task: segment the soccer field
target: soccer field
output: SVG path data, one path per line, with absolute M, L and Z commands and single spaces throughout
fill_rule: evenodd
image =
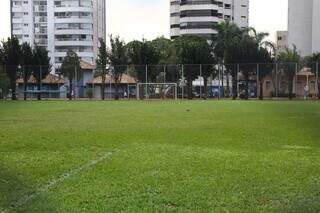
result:
M 0 212 L 186 212 L 320 212 L 320 102 L 267 102 L 245 101 L 137 102 L 24 102 L 0 102 Z

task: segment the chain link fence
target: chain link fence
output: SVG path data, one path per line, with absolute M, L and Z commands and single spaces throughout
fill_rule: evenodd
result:
M 0 98 L 11 98 L 15 96 L 19 99 L 121 99 L 129 100 L 144 99 L 265 99 L 318 99 L 320 90 L 319 71 L 319 63 L 312 63 L 305 65 L 294 63 L 274 63 L 266 64 L 248 63 L 246 64 L 220 64 L 156 65 L 129 65 L 109 66 L 103 69 L 95 67 L 83 67 L 79 70 L 75 68 L 71 81 L 57 69 L 53 73 L 51 67 L 41 66 L 22 66 L 0 65 L 0 74 L 6 74 L 10 81 L 9 89 L 0 88 Z

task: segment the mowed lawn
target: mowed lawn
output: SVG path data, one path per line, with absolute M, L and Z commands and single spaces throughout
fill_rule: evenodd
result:
M 0 102 L 0 212 L 320 212 L 320 103 L 316 102 L 227 101 L 155 102 L 36 102 Z

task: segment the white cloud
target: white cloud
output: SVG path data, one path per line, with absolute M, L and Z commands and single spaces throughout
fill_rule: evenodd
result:
M 165 16 L 163 14 L 163 10 L 160 8 L 151 10 L 147 8 L 134 8 L 136 9 L 128 8 L 110 8 L 112 9 L 109 13 L 109 17 L 113 17 L 107 21 L 107 30 L 108 34 L 119 35 L 127 41 L 135 39 L 140 39 L 144 38 L 149 39 L 155 38 L 162 35 L 167 36 L 169 35 L 169 15 Z

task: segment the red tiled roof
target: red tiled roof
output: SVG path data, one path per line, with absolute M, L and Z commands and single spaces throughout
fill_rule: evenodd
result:
M 310 68 L 305 68 L 307 67 L 304 68 L 297 73 L 298 76 L 315 76 L 315 72 L 314 74 Z
M 48 74 L 45 79 L 42 80 L 42 83 L 45 84 L 65 84 L 65 80 L 62 78 L 61 78 L 58 76 L 52 74 Z M 36 78 L 33 76 L 31 76 L 28 81 L 29 84 L 36 84 L 37 82 L 36 83 Z M 24 79 L 20 78 L 18 79 L 17 79 L 16 83 L 21 84 L 23 84 L 23 80 Z
M 121 84 L 136 84 L 137 82 L 137 80 L 133 77 L 129 75 L 125 74 L 122 75 Z M 94 78 L 94 79 L 87 83 L 88 84 L 102 84 L 102 77 L 101 76 Z M 108 73 L 106 76 L 106 84 L 114 83 L 114 81 Z
M 82 60 L 80 60 L 80 68 L 84 70 L 94 70 L 96 67 L 93 65 L 89 63 Z

